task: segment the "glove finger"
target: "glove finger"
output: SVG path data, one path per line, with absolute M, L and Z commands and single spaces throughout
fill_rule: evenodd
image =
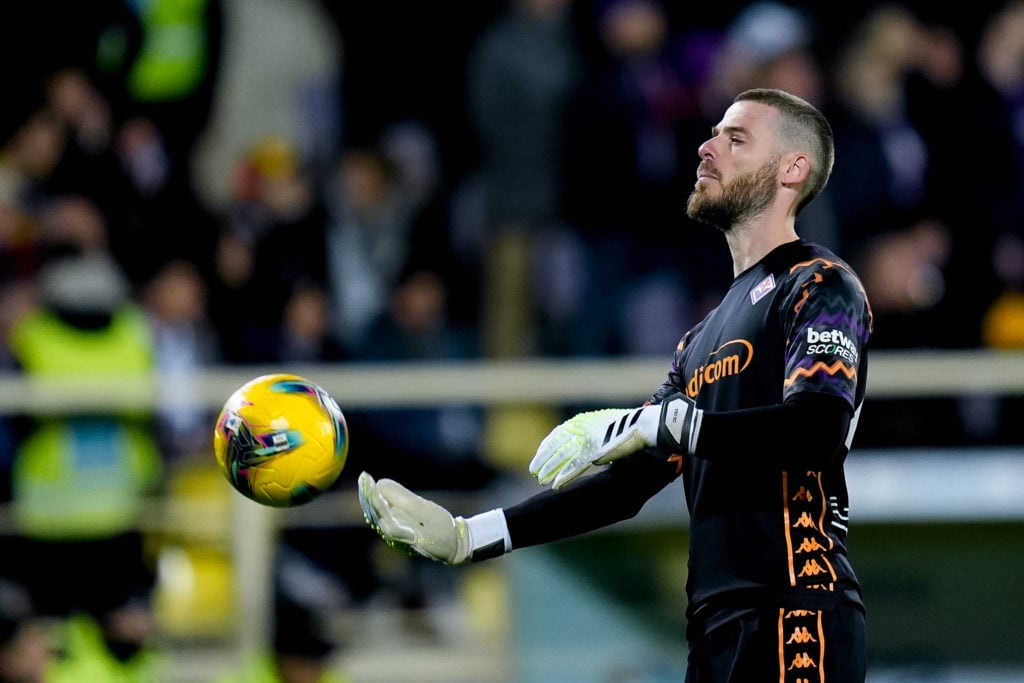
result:
M 380 526 L 380 516 L 377 505 L 376 486 L 376 482 L 370 474 L 364 471 L 359 476 L 357 481 L 358 487 L 358 497 L 360 506 L 363 512 L 365 521 L 373 528 L 379 530 Z
M 360 476 L 358 482 L 358 491 L 360 504 L 366 520 L 375 531 L 384 536 L 391 536 L 391 519 L 392 515 L 387 503 L 379 494 L 378 485 L 368 473 L 364 472 Z
M 546 446 L 547 441 L 545 440 L 538 449 L 528 466 L 528 471 L 531 475 L 536 476 L 543 465 L 550 458 L 550 453 Z
M 572 436 L 568 431 L 563 424 L 545 437 L 539 445 L 536 453 L 529 466 L 529 472 L 536 476 L 541 469 L 564 444 L 571 440 Z
M 407 551 L 410 545 L 415 542 L 415 533 L 412 527 L 396 519 L 392 508 L 388 501 L 381 493 L 380 487 L 383 483 L 386 489 L 388 480 L 375 482 L 369 474 L 364 472 L 360 476 L 358 482 L 359 500 L 367 521 L 374 530 L 384 539 L 387 544 L 400 550 Z
M 557 490 L 562 488 L 578 478 L 586 472 L 592 465 L 591 461 L 581 458 L 575 458 L 570 460 L 558 473 L 550 487 Z
M 535 475 L 541 485 L 548 485 L 572 459 L 577 453 L 573 448 L 562 448 L 551 454 L 547 461 L 539 468 Z
M 426 499 L 416 494 L 396 481 L 391 479 L 382 479 L 377 484 L 378 495 L 386 500 L 389 506 L 395 510 L 406 510 L 426 505 L 428 506 L 435 505 Z

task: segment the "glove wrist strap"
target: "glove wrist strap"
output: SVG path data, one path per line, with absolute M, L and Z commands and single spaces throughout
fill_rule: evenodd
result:
M 469 534 L 470 556 L 471 561 L 479 561 L 503 555 L 511 550 L 512 546 L 504 513 L 502 509 L 498 508 L 469 517 L 465 519 L 466 525 Z
M 703 417 L 703 410 L 696 407 L 693 401 L 682 394 L 675 394 L 666 398 L 661 405 L 660 418 L 660 423 L 657 434 L 657 444 L 659 448 L 686 455 L 691 455 L 695 452 Z

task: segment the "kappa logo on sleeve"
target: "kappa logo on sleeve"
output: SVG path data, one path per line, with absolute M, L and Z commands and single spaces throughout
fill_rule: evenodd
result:
M 819 330 L 808 326 L 806 337 L 806 356 L 820 356 L 839 357 L 854 365 L 859 361 L 859 351 L 854 339 L 845 334 L 842 330 L 836 329 Z

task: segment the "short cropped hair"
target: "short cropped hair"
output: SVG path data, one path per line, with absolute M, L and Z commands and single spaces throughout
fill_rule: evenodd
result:
M 828 182 L 834 162 L 834 139 L 832 129 L 827 119 L 816 107 L 799 97 L 778 89 L 758 88 L 743 91 L 734 98 L 733 102 L 752 101 L 764 104 L 778 110 L 782 116 L 779 134 L 781 143 L 791 150 L 807 151 L 811 160 L 811 167 L 809 176 L 797 208 L 797 213 L 820 193 Z

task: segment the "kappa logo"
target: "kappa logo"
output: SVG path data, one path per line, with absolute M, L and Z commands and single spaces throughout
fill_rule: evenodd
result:
M 813 552 L 826 549 L 814 538 L 810 537 L 803 537 L 802 541 L 799 547 L 796 548 L 795 553 L 799 554 L 807 552 Z
M 800 626 L 795 628 L 788 640 L 787 639 L 786 644 L 795 644 L 817 643 L 817 641 L 806 626 Z
M 794 495 L 791 500 L 795 501 L 799 501 L 810 502 L 814 500 L 814 496 L 805 486 L 801 485 L 798 490 Z
M 808 512 L 804 511 L 800 515 L 798 519 L 792 524 L 792 528 L 816 528 L 816 524 Z
M 784 614 L 784 618 L 787 619 L 811 616 L 817 615 L 819 611 L 813 610 L 790 610 Z
M 805 652 L 801 652 L 796 655 L 787 670 L 810 668 L 817 668 L 817 666 L 809 654 Z
M 829 572 L 815 559 L 810 559 L 805 562 L 803 567 L 798 575 L 800 577 L 817 576 Z

